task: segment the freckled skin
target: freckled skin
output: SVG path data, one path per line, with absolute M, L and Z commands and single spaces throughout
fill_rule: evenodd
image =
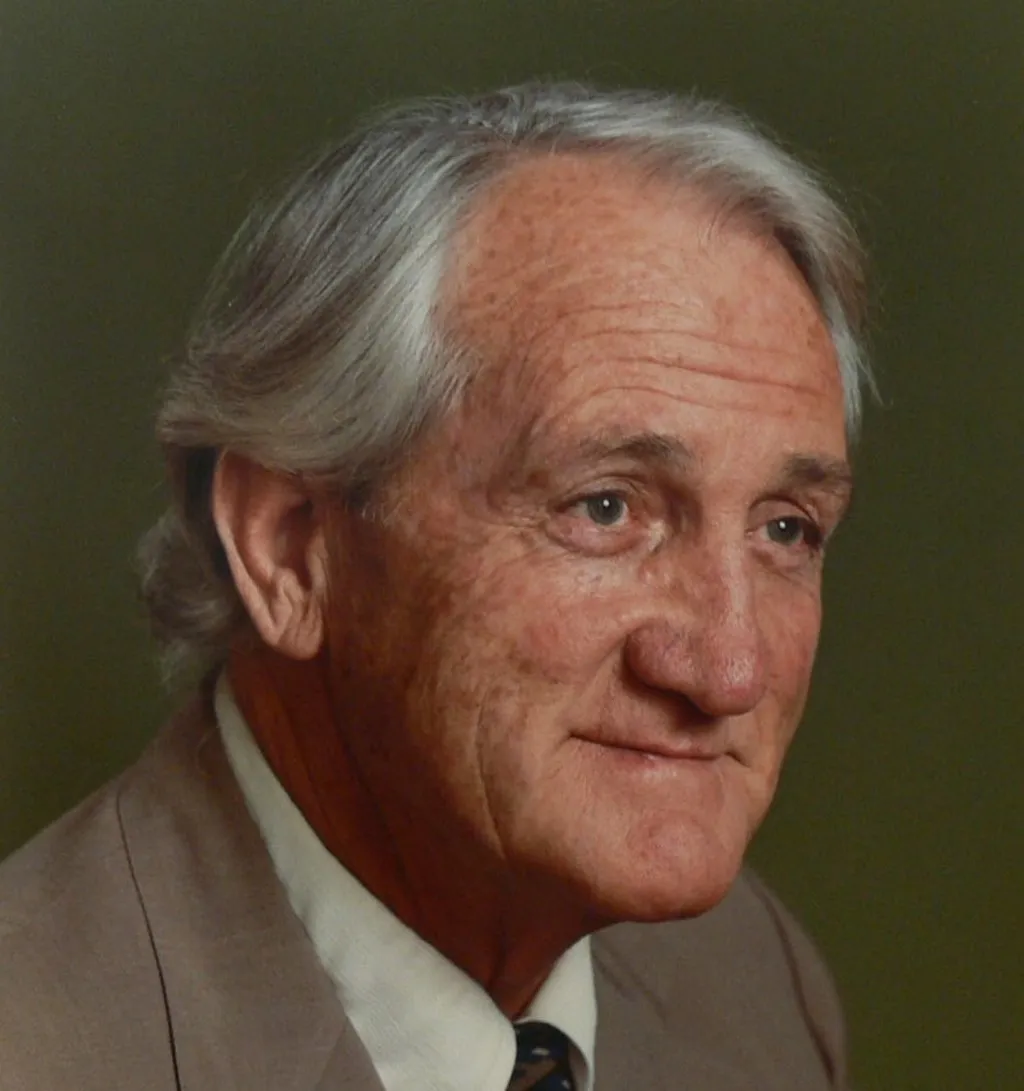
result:
M 509 1013 L 521 1010 L 560 952 L 582 934 L 617 920 L 675 918 L 705 911 L 725 894 L 773 794 L 781 763 L 804 706 L 820 624 L 821 555 L 809 533 L 791 542 L 792 527 L 810 522 L 827 536 L 842 516 L 844 491 L 788 481 L 785 460 L 802 455 L 841 464 L 846 455 L 842 393 L 834 351 L 810 293 L 780 248 L 737 219 L 720 222 L 697 196 L 606 156 L 561 156 L 524 161 L 485 193 L 461 228 L 444 296 L 444 319 L 480 365 L 460 409 L 431 434 L 386 489 L 383 518 L 363 521 L 333 509 L 326 514 L 332 578 L 325 649 L 315 665 L 328 689 L 333 742 L 310 791 L 333 816 L 314 825 L 340 858 L 404 919 L 486 986 Z M 604 525 L 586 498 L 613 494 L 611 525 Z

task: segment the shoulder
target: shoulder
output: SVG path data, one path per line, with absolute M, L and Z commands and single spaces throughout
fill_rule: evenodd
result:
M 130 1071 L 133 1056 L 152 1073 L 151 1086 L 161 1087 L 153 1067 L 154 1053 L 167 1052 L 160 979 L 143 906 L 136 887 L 120 814 L 123 793 L 131 781 L 131 772 L 106 786 L 0 864 L 0 1027 L 0 1063 L 5 1091 L 48 1091 L 73 1087 L 78 1091 L 101 1087 L 114 1071 Z M 123 1028 L 112 1038 L 111 1028 Z
M 710 1064 L 739 1065 L 761 1087 L 775 1086 L 769 1073 L 780 1073 L 779 1086 L 843 1087 L 845 1079 L 845 1038 L 840 1002 L 826 966 L 808 936 L 763 881 L 747 869 L 721 904 L 696 919 L 655 925 L 636 924 L 613 927 L 595 937 L 594 956 L 599 996 L 604 993 L 606 1006 L 620 1010 L 625 1018 L 645 1007 L 662 1022 L 674 1025 L 693 1050 L 707 1054 Z M 801 1072 L 816 1073 L 816 1080 L 802 1081 Z
M 823 1051 L 832 1061 L 841 1077 L 845 1079 L 845 1026 L 840 998 L 827 964 L 811 938 L 788 909 L 759 877 L 750 871 L 745 877 L 744 887 L 750 892 L 752 904 L 761 904 L 778 938 L 778 949 L 782 954 L 801 1008 Z

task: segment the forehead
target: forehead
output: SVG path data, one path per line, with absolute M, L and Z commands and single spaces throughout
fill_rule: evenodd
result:
M 782 248 L 739 216 L 723 218 L 703 194 L 604 154 L 559 154 L 522 160 L 479 197 L 459 230 L 444 298 L 447 323 L 476 357 L 491 388 L 507 398 L 512 383 L 517 398 L 548 398 L 568 382 L 584 398 L 586 385 L 613 382 L 622 392 L 665 375 L 675 394 L 706 406 L 795 413 L 841 406 L 842 393 L 833 345 L 809 288 Z

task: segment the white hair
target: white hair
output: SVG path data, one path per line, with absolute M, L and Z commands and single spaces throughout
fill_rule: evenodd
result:
M 715 102 L 654 92 L 601 91 L 578 85 L 533 83 L 477 97 L 425 99 L 391 110 L 318 159 L 291 184 L 274 208 L 254 210 L 224 257 L 167 389 L 156 425 L 172 483 L 172 504 L 140 543 L 141 591 L 161 650 L 165 678 L 207 674 L 223 662 L 233 641 L 247 624 L 213 522 L 209 501 L 218 453 L 230 449 L 274 470 L 321 477 L 348 502 L 360 506 L 423 428 L 449 410 L 467 375 L 463 357 L 436 324 L 440 286 L 455 229 L 479 189 L 529 153 L 602 152 L 623 156 L 699 191 L 724 215 L 736 213 L 781 243 L 810 288 L 830 331 L 841 369 L 848 432 L 857 433 L 864 391 L 873 384 L 857 339 L 863 316 L 862 253 L 848 221 L 816 176 L 733 111 Z

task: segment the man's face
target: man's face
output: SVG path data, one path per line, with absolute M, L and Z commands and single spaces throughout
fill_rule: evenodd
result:
M 834 351 L 806 285 L 777 245 L 750 232 L 741 219 L 718 222 L 699 198 L 607 158 L 562 156 L 522 163 L 481 199 L 461 231 L 446 291 L 446 319 L 479 368 L 460 409 L 430 436 L 390 487 L 385 518 L 334 524 L 331 616 L 327 627 L 335 698 L 349 750 L 397 845 L 470 863 L 474 873 L 557 894 L 600 922 L 688 915 L 710 907 L 724 894 L 772 797 L 782 760 L 804 706 L 819 629 L 822 545 L 842 514 L 848 491 L 842 393 Z

